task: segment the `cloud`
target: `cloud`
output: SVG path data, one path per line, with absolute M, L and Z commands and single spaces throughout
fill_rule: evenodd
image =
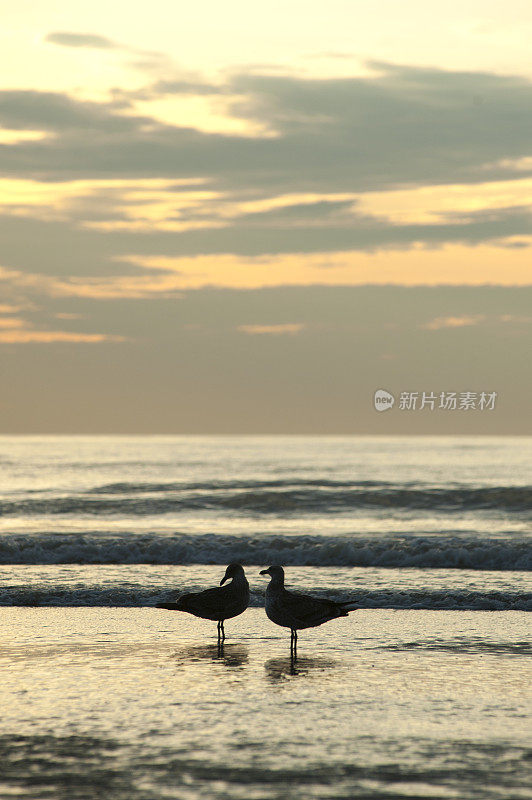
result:
M 43 131 L 19 130 L 11 130 L 4 128 L 0 130 L 0 144 L 12 144 L 23 141 L 33 141 L 42 139 L 46 137 L 47 133 Z
M 0 317 L 0 329 L 16 329 L 24 327 L 25 324 L 23 320 L 19 318 L 13 317 L 4 318 Z
M 443 316 L 434 318 L 430 322 L 422 324 L 418 327 L 428 330 L 439 330 L 447 328 L 455 328 L 470 327 L 482 324 L 507 324 L 518 327 L 524 325 L 530 325 L 532 322 L 532 316 L 505 313 L 488 317 L 484 314 L 452 316 Z
M 499 316 L 499 320 L 504 323 L 508 323 L 522 325 L 528 325 L 532 324 L 532 316 L 526 315 L 504 314 Z
M 459 73 L 378 64 L 378 72 L 369 76 L 321 80 L 287 75 L 237 74 L 228 78 L 225 85 L 231 114 L 268 130 L 269 134 L 251 136 L 202 132 L 176 124 L 163 124 L 143 116 L 125 116 L 113 102 L 92 104 L 62 95 L 34 92 L 1 92 L 0 97 L 0 121 L 4 126 L 55 130 L 53 141 L 23 142 L 0 149 L 0 167 L 12 174 L 44 176 L 53 180 L 100 176 L 201 177 L 228 191 L 251 191 L 260 195 L 287 192 L 357 192 L 401 187 L 453 183 L 476 183 L 530 174 L 530 167 L 517 173 L 513 164 L 530 157 L 529 129 L 532 123 L 532 83 L 524 79 L 483 73 Z M 193 87 L 177 82 L 176 89 L 193 91 Z M 199 82 L 195 93 L 203 93 L 207 84 Z M 92 130 L 105 131 L 105 136 L 93 138 Z
M 439 215 L 443 222 L 457 223 L 467 225 L 479 223 L 498 223 L 505 219 L 514 219 L 519 217 L 528 221 L 528 227 L 532 221 L 532 207 L 524 205 L 513 205 L 515 206 L 495 207 L 466 211 L 452 211 L 440 212 Z
M 5 285 L 8 280 L 19 294 L 4 299 L 15 305 L 25 301 L 29 288 L 42 285 L 47 294 L 117 298 L 121 296 L 151 297 L 203 286 L 253 287 L 298 284 L 360 285 L 366 283 L 420 285 L 449 284 L 478 284 L 527 285 L 531 283 L 529 249 L 523 248 L 513 250 L 509 259 L 503 246 L 505 239 L 489 239 L 498 229 L 491 230 L 488 225 L 475 231 L 476 241 L 467 238 L 467 225 L 460 229 L 461 242 L 445 241 L 456 229 L 439 228 L 439 241 L 423 240 L 434 229 L 417 226 L 395 230 L 395 238 L 383 227 L 379 242 L 379 228 L 350 232 L 351 248 L 339 249 L 348 235 L 341 229 L 325 229 L 326 237 L 321 241 L 311 222 L 308 229 L 254 228 L 244 231 L 228 227 L 223 237 L 214 235 L 225 231 L 204 230 L 202 239 L 199 231 L 169 232 L 144 228 L 138 231 L 81 229 L 70 223 L 7 215 L 0 218 L 0 234 L 3 246 L 0 277 Z M 264 252 L 279 246 L 282 252 Z M 291 243 L 293 249 L 281 249 Z
M 159 224 L 146 205 L 140 216 L 118 200 L 116 208 L 96 196 L 93 202 L 72 207 L 71 216 L 61 219 L 35 219 L 46 214 L 36 207 L 31 216 L 21 214 L 0 216 L 0 232 L 3 244 L 2 261 L 5 267 L 28 272 L 60 276 L 98 276 L 141 275 L 148 269 L 168 269 L 167 262 L 176 261 L 175 269 L 180 270 L 179 260 L 201 257 L 212 262 L 209 272 L 214 276 L 224 267 L 215 260 L 223 256 L 231 266 L 241 261 L 243 272 L 249 272 L 249 264 L 254 260 L 257 268 L 261 267 L 261 259 L 285 261 L 291 254 L 304 267 L 308 259 L 339 254 L 344 264 L 357 263 L 356 254 L 412 250 L 421 247 L 438 248 L 452 244 L 477 247 L 489 243 L 505 248 L 514 241 L 532 242 L 522 237 L 530 233 L 530 215 L 517 211 L 509 213 L 504 209 L 484 219 L 439 224 L 399 225 L 368 215 L 343 216 L 344 211 L 332 218 L 298 217 L 290 207 L 285 218 L 281 211 L 252 220 L 246 214 L 243 219 L 202 219 L 185 210 L 176 216 L 174 231 L 171 223 Z M 527 248 L 513 248 L 514 259 L 527 258 Z M 75 214 L 87 223 L 91 228 L 76 221 Z M 486 281 L 492 273 L 492 266 L 486 272 Z M 450 262 L 446 269 L 453 274 L 453 266 Z M 284 282 L 291 282 L 288 273 Z M 471 257 L 471 270 L 475 260 Z
M 112 330 L 103 332 L 90 330 L 93 325 L 90 314 L 82 313 L 78 310 L 53 308 L 53 297 L 57 290 L 54 281 L 39 275 L 30 275 L 0 268 L 0 292 L 7 301 L 23 298 L 23 302 L 7 302 L 0 304 L 0 344 L 25 344 L 38 343 L 42 344 L 65 343 L 118 343 L 130 340 L 121 332 Z M 79 328 L 75 330 L 57 329 L 59 319 L 69 328 Z M 103 321 L 102 328 L 109 328 L 109 321 Z
M 249 335 L 294 335 L 301 332 L 306 326 L 302 323 L 283 323 L 281 324 L 266 325 L 260 324 L 249 324 L 236 326 L 238 331 Z
M 468 327 L 477 325 L 485 320 L 485 315 L 464 315 L 462 316 L 456 316 L 438 317 L 425 324 L 424 324 L 419 327 L 429 330 L 438 330 L 446 328 L 457 328 Z
M 291 264 L 283 282 L 375 282 L 396 281 L 397 270 L 374 258 L 375 270 L 359 254 L 397 253 L 433 248 L 427 262 L 437 264 L 436 250 L 450 247 L 479 248 L 489 243 L 502 249 L 517 267 L 507 267 L 501 280 L 523 283 L 521 264 L 532 241 L 531 213 L 526 200 L 527 177 L 532 171 L 528 131 L 532 122 L 532 83 L 521 78 L 373 64 L 373 74 L 341 79 L 318 79 L 286 74 L 235 73 L 215 84 L 193 74 L 173 75 L 139 91 L 156 96 L 222 94 L 232 114 L 269 131 L 265 134 L 210 133 L 156 119 L 148 111 L 137 114 L 134 93 L 113 92 L 110 101 L 89 101 L 57 92 L 10 90 L 0 92 L 0 123 L 13 131 L 45 131 L 48 135 L 40 141 L 15 141 L 0 146 L 0 170 L 20 181 L 11 206 L 4 200 L 0 226 L 3 267 L 30 276 L 53 276 L 54 292 L 83 292 L 87 296 L 150 296 L 205 284 L 253 286 L 282 282 L 283 265 Z M 449 260 L 445 269 L 419 268 L 419 281 L 432 283 L 448 272 L 454 283 L 457 269 Z M 464 267 L 460 256 L 464 282 L 480 282 L 477 255 Z M 493 280 L 494 268 L 490 263 L 485 280 Z M 412 282 L 409 268 L 403 267 L 406 282 Z M 55 33 L 49 36 L 85 36 Z
M 336 200 L 324 199 L 307 202 L 291 203 L 280 205 L 265 210 L 245 212 L 237 216 L 235 223 L 239 225 L 263 225 L 267 226 L 276 225 L 286 226 L 302 225 L 306 227 L 310 224 L 315 224 L 321 221 L 325 224 L 330 224 L 336 220 L 340 223 L 351 226 L 357 222 L 361 217 L 353 208 L 355 204 L 354 199 L 344 200 Z M 365 219 L 370 220 L 369 214 Z M 370 221 L 376 221 L 375 217 Z
M 114 336 L 109 336 L 102 334 L 84 334 L 60 331 L 47 331 L 19 330 L 15 328 L 7 330 L 0 329 L 0 344 L 23 344 L 38 343 L 42 344 L 63 343 L 88 343 L 92 344 L 97 343 L 121 342 L 125 341 L 124 337 Z
M 61 46 L 80 48 L 81 47 L 103 49 L 120 49 L 120 45 L 105 37 L 94 34 L 82 34 L 70 32 L 52 32 L 46 36 L 44 41 Z
M 228 93 L 228 88 L 222 84 L 215 84 L 202 80 L 200 76 L 193 76 L 195 77 L 168 79 L 162 79 L 136 90 L 114 90 L 114 96 L 123 98 L 128 101 L 135 100 L 152 100 L 162 98 L 171 95 L 192 95 L 197 97 L 224 94 Z
M 133 56 L 128 66 L 143 72 L 158 74 L 163 70 L 171 69 L 172 65 L 171 59 L 163 53 L 156 51 L 148 51 L 131 47 L 121 44 L 101 35 L 71 32 L 50 32 L 43 41 L 56 45 L 73 48 L 83 48 L 114 51 Z M 126 96 L 128 92 L 122 92 L 122 97 Z
M 0 233 L 2 240 L 2 266 L 11 270 L 33 274 L 63 276 L 87 275 L 88 276 L 129 274 L 136 275 L 143 271 L 131 263 L 120 261 L 120 251 L 124 252 L 125 244 L 122 236 L 115 237 L 78 228 L 60 221 L 42 221 L 33 217 L 4 215 L 0 217 Z
M 45 139 L 49 146 L 48 150 L 49 154 L 68 146 L 69 141 L 73 147 L 90 147 L 91 143 L 99 150 L 125 135 L 138 136 L 150 131 L 153 136 L 155 130 L 163 128 L 149 117 L 122 114 L 123 102 L 118 103 L 110 102 L 102 103 L 75 99 L 65 94 L 54 92 L 45 92 L 30 90 L 2 90 L 0 94 L 0 120 L 2 125 L 13 130 L 32 130 L 47 131 L 56 135 L 52 140 Z M 6 154 L 9 148 L 16 158 L 18 148 L 31 143 L 25 142 L 16 142 L 11 145 L 5 144 L 0 152 Z M 61 176 L 49 173 L 48 179 L 55 180 Z M 96 140 L 92 138 L 98 131 L 102 137 Z M 86 167 L 90 176 L 90 163 L 86 163 Z M 38 177 L 45 177 L 44 172 Z
M 503 209 L 499 215 L 495 212 L 488 219 L 466 222 L 397 225 L 381 218 L 355 214 L 341 218 L 302 219 L 281 211 L 252 218 L 236 219 L 224 225 L 203 225 L 198 229 L 193 226 L 178 233 L 131 234 L 129 238 L 131 252 L 187 256 L 200 254 L 232 253 L 251 257 L 286 253 L 327 253 L 337 251 L 373 252 L 385 249 L 406 249 L 420 244 L 436 247 L 453 242 L 473 246 L 489 241 L 493 242 L 532 233 L 531 214 L 522 212 L 508 213 Z
M 77 297 L 42 297 L 42 311 L 31 312 L 34 331 L 59 332 L 68 325 L 53 319 L 54 312 L 87 314 L 87 318 L 67 324 L 79 334 L 126 337 L 125 342 L 27 341 L 1 344 L 3 377 L 2 416 L 4 431 L 191 433 L 271 432 L 380 433 L 371 398 L 383 380 L 391 391 L 498 390 L 502 417 L 488 431 L 494 433 L 520 433 L 529 430 L 530 371 L 523 370 L 531 348 L 524 326 L 512 323 L 456 328 L 450 336 L 429 335 L 419 324 L 438 317 L 486 315 L 490 321 L 501 315 L 530 316 L 532 287 L 359 287 L 287 286 L 259 290 L 206 289 L 187 292 L 181 300 L 163 296 L 146 299 L 117 298 L 113 302 Z M 289 323 L 306 325 L 301 335 L 245 335 L 237 327 L 250 324 L 280 326 Z M 388 433 L 420 433 L 417 422 L 405 415 L 402 429 L 388 429 Z M 458 433 L 454 417 L 441 428 L 424 429 L 424 433 Z M 461 432 L 486 433 L 486 419 L 481 419 L 474 431 L 466 426 Z
M 54 343 L 60 342 L 85 343 L 122 342 L 126 340 L 124 336 L 81 332 L 36 329 L 33 324 L 22 318 L 12 316 L 4 317 L 0 316 L 0 344 Z M 69 314 L 57 314 L 54 316 L 66 319 L 79 318 L 79 315 Z

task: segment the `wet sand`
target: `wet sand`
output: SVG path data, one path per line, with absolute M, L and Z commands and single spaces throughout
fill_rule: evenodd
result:
M 174 798 L 446 797 L 517 798 L 526 796 L 530 767 L 528 711 L 530 707 L 528 617 L 522 612 L 360 611 L 300 635 L 297 665 L 289 661 L 289 632 L 272 625 L 258 608 L 226 623 L 227 640 L 222 654 L 216 648 L 216 624 L 173 612 L 150 608 L 3 608 L 0 615 L 0 702 L 1 797 L 80 799 L 105 796 L 111 800 Z

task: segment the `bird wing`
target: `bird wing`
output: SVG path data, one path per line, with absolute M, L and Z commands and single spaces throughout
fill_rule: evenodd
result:
M 325 621 L 326 618 L 330 618 L 347 615 L 340 605 L 333 601 L 287 591 L 285 591 L 280 599 L 284 610 L 292 616 L 294 620 L 305 625 L 309 625 L 316 624 L 318 620 Z
M 182 595 L 175 603 L 166 603 L 158 604 L 158 607 L 183 611 L 205 619 L 220 620 L 237 616 L 245 610 L 249 601 L 249 592 L 247 583 L 237 587 L 232 583 L 222 587 L 215 587 L 199 592 Z
M 182 596 L 178 599 L 177 604 L 181 609 L 192 613 L 196 613 L 214 615 L 222 613 L 226 608 L 228 597 L 224 587 L 214 587 L 197 593 L 190 593 Z

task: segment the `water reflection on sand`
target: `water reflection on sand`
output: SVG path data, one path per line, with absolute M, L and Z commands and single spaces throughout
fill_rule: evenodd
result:
M 246 645 L 233 643 L 219 645 L 216 643 L 208 644 L 187 646 L 180 649 L 172 654 L 172 658 L 181 665 L 185 665 L 191 662 L 200 662 L 206 660 L 210 660 L 220 662 L 229 667 L 241 667 L 249 662 L 249 649 Z
M 270 682 L 276 682 L 292 676 L 302 676 L 311 674 L 313 672 L 322 672 L 322 671 L 335 668 L 338 664 L 336 661 L 321 657 L 300 657 L 295 660 L 289 657 L 282 658 L 273 658 L 268 660 L 264 665 L 265 672 L 267 677 Z

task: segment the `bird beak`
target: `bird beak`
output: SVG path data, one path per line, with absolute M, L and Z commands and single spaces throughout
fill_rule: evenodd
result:
M 269 569 L 265 569 L 261 571 L 260 571 L 259 575 L 264 575 L 269 574 Z
M 221 581 L 220 584 L 221 587 L 224 584 L 227 579 L 228 581 L 228 577 L 226 574 Z

